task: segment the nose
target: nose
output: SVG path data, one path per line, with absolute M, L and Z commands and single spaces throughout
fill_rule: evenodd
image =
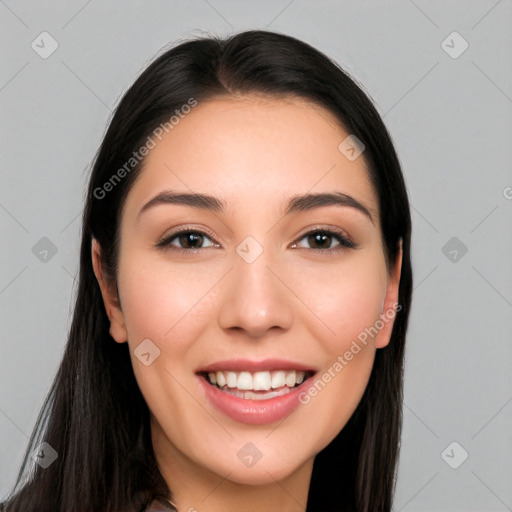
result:
M 218 323 L 223 330 L 241 331 L 251 338 L 258 338 L 264 336 L 268 331 L 289 330 L 293 322 L 293 297 L 289 290 L 283 282 L 286 282 L 285 276 L 279 276 L 280 272 L 272 267 L 276 266 L 266 257 L 265 252 L 255 261 L 248 263 L 237 256 L 234 262 L 234 267 L 229 273 L 222 289 L 220 308 L 218 314 Z

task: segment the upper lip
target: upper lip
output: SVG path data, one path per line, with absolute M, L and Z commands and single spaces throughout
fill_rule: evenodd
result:
M 226 360 L 218 361 L 202 367 L 197 370 L 196 373 L 204 373 L 220 371 L 246 371 L 250 372 L 265 371 L 290 370 L 295 370 L 316 373 L 316 370 L 310 366 L 301 363 L 288 360 L 272 358 L 274 359 L 266 359 L 258 361 L 246 359 Z

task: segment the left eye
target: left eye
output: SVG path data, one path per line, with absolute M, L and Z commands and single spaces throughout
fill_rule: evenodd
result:
M 349 248 L 354 248 L 355 244 L 349 239 L 341 233 L 337 233 L 329 230 L 315 230 L 303 236 L 299 241 L 306 240 L 312 249 L 329 250 L 335 250 L 341 246 Z M 293 247 L 297 247 L 297 243 L 293 243 Z M 336 242 L 334 247 L 332 242 Z

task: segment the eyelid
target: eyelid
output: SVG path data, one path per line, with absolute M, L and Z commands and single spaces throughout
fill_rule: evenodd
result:
M 351 238 L 347 231 L 337 226 L 326 224 L 314 224 L 303 229 L 300 238 L 312 232 L 323 231 L 330 231 L 335 233 L 344 235 L 347 238 Z

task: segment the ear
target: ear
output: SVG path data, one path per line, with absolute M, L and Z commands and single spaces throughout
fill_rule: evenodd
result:
M 390 275 L 388 273 L 388 281 L 386 293 L 380 318 L 383 324 L 375 338 L 375 348 L 385 348 L 389 343 L 396 315 L 403 306 L 398 303 L 400 278 L 401 274 L 403 247 L 402 249 L 402 239 L 400 239 L 398 253 L 394 267 Z
M 110 323 L 109 333 L 115 341 L 119 343 L 123 343 L 127 341 L 127 331 L 125 326 L 124 319 L 119 300 L 117 290 L 114 284 L 108 282 L 103 273 L 101 262 L 101 249 L 98 241 L 93 238 L 92 243 L 91 253 L 93 269 L 101 290 L 103 301 Z

